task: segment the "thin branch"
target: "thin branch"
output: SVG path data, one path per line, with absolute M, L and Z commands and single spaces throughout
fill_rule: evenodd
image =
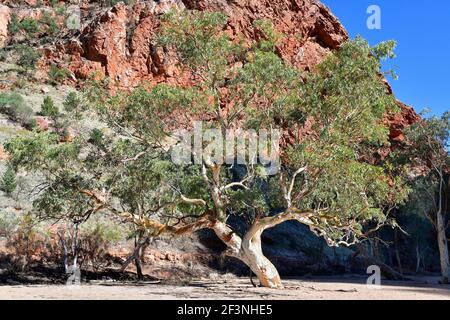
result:
M 307 166 L 300 168 L 293 174 L 293 176 L 286 196 L 286 200 L 289 208 L 291 205 L 291 197 L 292 193 L 295 183 L 296 177 L 307 170 Z

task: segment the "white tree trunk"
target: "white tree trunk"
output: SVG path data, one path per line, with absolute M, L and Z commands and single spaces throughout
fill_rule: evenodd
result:
M 264 287 L 281 289 L 283 288 L 279 274 L 276 268 L 264 255 L 262 251 L 261 241 L 261 237 L 262 231 L 252 235 L 251 234 L 247 241 L 247 234 L 244 238 L 242 247 L 242 251 L 243 257 L 245 257 L 242 261 L 246 263 L 255 274 L 258 278 L 260 282 Z
M 450 263 L 449 258 L 448 243 L 445 230 L 446 230 L 445 226 L 445 222 L 442 214 L 438 212 L 437 217 L 437 238 L 440 256 L 440 260 L 442 279 L 442 283 L 449 284 L 450 274 Z
M 245 263 L 255 274 L 258 278 L 260 282 L 264 287 L 280 289 L 282 287 L 281 279 L 276 268 L 263 254 L 261 244 L 261 235 L 264 230 L 263 225 L 254 225 L 247 233 L 243 240 L 231 230 L 225 223 L 219 222 L 215 222 L 213 227 L 212 227 L 218 237 L 228 246 L 227 255 L 235 257 Z

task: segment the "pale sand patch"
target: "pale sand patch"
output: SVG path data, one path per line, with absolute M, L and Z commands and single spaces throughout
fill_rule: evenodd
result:
M 373 289 L 365 285 L 365 277 L 321 277 L 312 279 L 300 280 L 284 280 L 286 290 L 275 290 L 263 288 L 255 288 L 251 286 L 248 279 L 242 278 L 237 278 L 214 282 L 210 280 L 199 280 L 191 282 L 189 286 L 181 286 L 162 284 L 141 284 L 137 285 L 113 283 L 93 284 L 84 284 L 79 287 L 59 285 L 0 286 L 0 299 L 83 299 L 92 300 L 115 299 L 213 299 L 217 300 L 230 299 L 276 299 L 291 300 L 340 299 L 345 300 L 349 299 L 366 300 L 395 300 L 406 299 L 410 300 L 439 299 L 450 300 L 450 286 L 442 286 L 437 284 L 437 278 L 417 278 L 411 281 L 382 281 L 382 289 Z

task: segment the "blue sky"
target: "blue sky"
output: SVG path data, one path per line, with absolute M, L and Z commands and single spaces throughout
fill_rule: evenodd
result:
M 396 58 L 387 64 L 385 68 L 393 67 L 399 78 L 398 80 L 388 79 L 391 84 L 398 99 L 420 111 L 426 107 L 431 109 L 432 113 L 439 115 L 450 109 L 450 0 L 430 0 L 426 1 L 410 0 L 322 0 L 340 20 L 349 32 L 352 38 L 360 34 L 373 45 L 381 41 L 392 39 L 397 40 Z M 381 10 L 381 30 L 368 30 L 367 21 L 370 15 L 366 13 L 369 5 L 378 5 Z

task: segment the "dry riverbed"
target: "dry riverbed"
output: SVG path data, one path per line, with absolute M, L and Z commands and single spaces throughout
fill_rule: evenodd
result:
M 381 289 L 376 289 L 366 286 L 364 277 L 355 276 L 347 277 L 325 277 L 289 280 L 284 281 L 286 290 L 275 290 L 263 288 L 255 288 L 250 284 L 248 279 L 242 278 L 234 278 L 223 281 L 199 280 L 193 281 L 188 285 L 181 286 L 157 283 L 145 283 L 139 284 L 111 282 L 100 282 L 92 284 L 83 284 L 79 286 L 51 285 L 34 285 L 0 286 L 0 299 L 87 299 L 91 300 L 100 299 L 233 299 L 281 299 L 285 300 L 342 299 L 376 300 L 385 299 L 391 300 L 406 299 L 410 300 L 439 299 L 450 300 L 450 286 L 442 286 L 437 283 L 437 278 L 431 277 L 414 278 L 408 281 L 382 281 Z

